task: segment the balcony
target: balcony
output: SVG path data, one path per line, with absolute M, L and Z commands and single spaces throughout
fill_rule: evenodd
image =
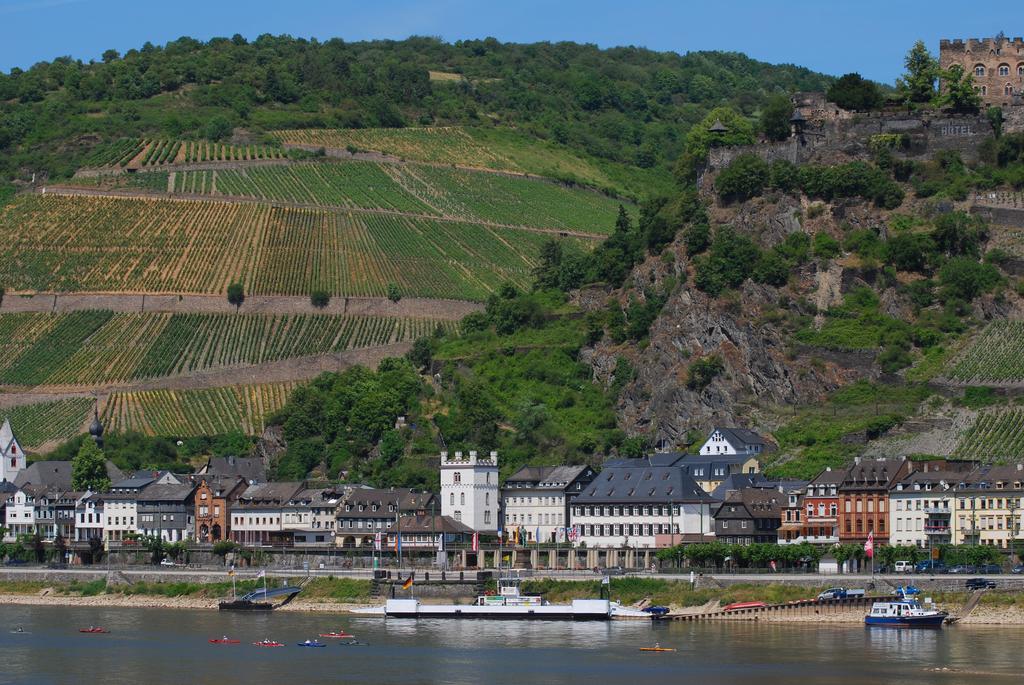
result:
M 821 516 L 817 515 L 807 516 L 805 522 L 809 525 L 836 525 L 838 514 L 834 514 L 832 515 L 825 515 Z
M 951 509 L 947 507 L 925 507 L 921 510 L 927 514 L 936 514 L 948 516 L 951 514 Z
M 946 536 L 950 535 L 951 529 L 949 525 L 925 525 L 924 530 L 927 535 Z

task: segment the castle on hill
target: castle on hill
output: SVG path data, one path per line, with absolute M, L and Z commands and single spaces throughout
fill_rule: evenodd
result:
M 1024 40 L 1020 37 L 1008 38 L 1000 35 L 993 38 L 940 40 L 940 69 L 947 70 L 954 65 L 962 65 L 964 73 L 973 75 L 974 83 L 985 105 L 1005 107 L 1015 105 L 1024 105 Z

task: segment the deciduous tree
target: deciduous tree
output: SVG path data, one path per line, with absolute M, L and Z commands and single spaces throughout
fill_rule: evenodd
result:
M 86 439 L 82 444 L 77 454 L 72 461 L 72 488 L 77 491 L 84 491 L 101 492 L 107 490 L 111 484 L 106 468 L 106 459 L 101 449 L 90 439 Z

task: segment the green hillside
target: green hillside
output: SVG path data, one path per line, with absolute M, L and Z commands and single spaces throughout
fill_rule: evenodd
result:
M 203 42 L 184 37 L 160 47 L 149 44 L 92 64 L 65 57 L 0 76 L 0 176 L 27 180 L 33 171 L 66 178 L 79 166 L 109 162 L 116 151 L 95 152 L 96 145 L 115 143 L 126 137 L 154 140 L 225 142 L 235 128 L 247 131 L 247 144 L 277 144 L 272 131 L 288 129 L 347 129 L 458 125 L 482 131 L 468 134 L 483 150 L 527 171 L 609 187 L 640 198 L 652 187 L 667 188 L 668 171 L 681 149 L 686 130 L 714 105 L 733 104 L 747 114 L 755 114 L 771 93 L 823 89 L 831 79 L 799 67 L 767 65 L 736 53 L 661 53 L 634 47 L 606 49 L 570 43 L 504 44 L 493 39 L 460 41 L 452 44 L 429 38 L 344 43 L 265 35 L 250 43 L 240 36 Z M 465 80 L 430 80 L 429 71 L 463 74 Z M 119 159 L 133 151 L 124 144 Z

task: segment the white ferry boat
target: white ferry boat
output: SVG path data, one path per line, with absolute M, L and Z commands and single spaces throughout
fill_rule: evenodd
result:
M 567 604 L 551 604 L 538 595 L 525 595 L 520 592 L 520 578 L 506 577 L 499 581 L 498 593 L 479 596 L 473 604 L 464 605 L 450 604 L 426 604 L 415 598 L 403 599 L 388 599 L 384 606 L 353 611 L 357 613 L 382 615 L 388 618 L 447 618 L 480 619 L 551 620 L 571 620 L 652 619 L 651 614 L 627 607 L 607 599 L 576 599 Z

